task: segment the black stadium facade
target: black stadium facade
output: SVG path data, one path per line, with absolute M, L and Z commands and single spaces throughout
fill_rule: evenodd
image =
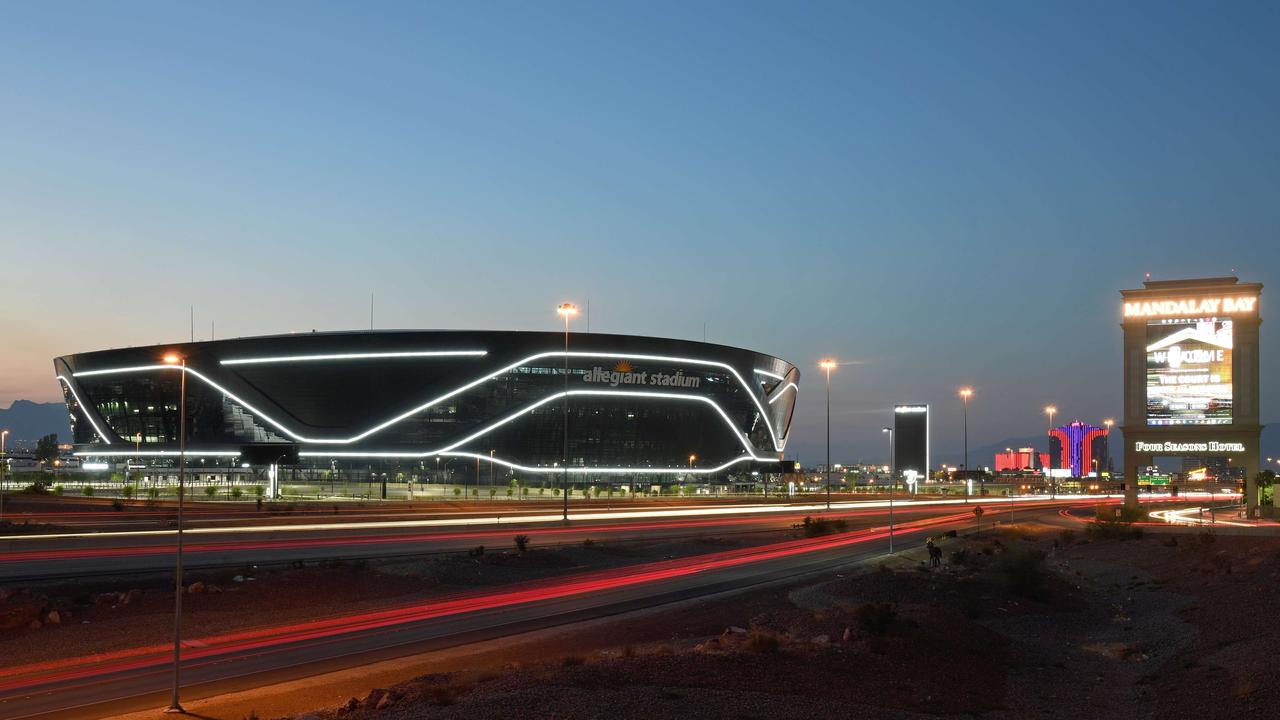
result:
M 722 478 L 752 472 L 778 472 L 794 410 L 799 372 L 791 363 L 751 351 L 699 342 L 616 335 L 570 333 L 567 357 L 562 333 L 455 331 L 372 331 L 297 334 L 102 351 L 65 356 L 53 361 L 71 417 L 76 454 L 95 462 L 172 463 L 179 448 L 179 390 L 182 367 L 162 360 L 171 353 L 186 358 L 187 456 L 231 463 L 281 464 L 312 468 L 360 465 L 370 468 L 425 467 L 442 459 L 480 460 L 514 475 L 555 475 L 564 472 L 565 404 L 568 408 L 568 471 L 572 482 L 629 476 Z

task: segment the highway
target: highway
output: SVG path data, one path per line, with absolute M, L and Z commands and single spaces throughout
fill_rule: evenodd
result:
M 887 552 L 886 514 L 883 508 L 840 508 L 864 526 L 843 533 L 709 553 L 701 555 L 581 573 L 509 587 L 490 588 L 352 615 L 240 630 L 213 637 L 193 638 L 184 644 L 184 697 L 191 699 L 265 685 L 357 665 L 695 597 L 828 571 Z M 163 706 L 170 677 L 171 648 L 160 645 L 125 649 L 104 655 L 31 663 L 7 668 L 0 682 L 0 718 L 84 718 Z M 925 535 L 974 526 L 973 508 L 951 503 L 913 507 L 897 518 L 898 547 L 922 542 Z M 1055 514 L 1064 505 L 1082 502 L 1075 498 L 1056 502 L 1030 501 L 1017 509 L 1020 519 Z M 1002 517 L 1009 506 L 984 502 L 983 525 Z M 786 522 L 789 516 L 782 512 L 770 514 L 766 522 Z M 597 526 L 587 530 L 597 537 L 604 528 Z M 653 532 L 632 527 L 628 532 Z M 742 519 L 710 517 L 714 521 Z
M 388 558 L 464 551 L 482 544 L 490 548 L 511 546 L 515 534 L 528 535 L 535 546 L 581 543 L 585 539 L 614 541 L 672 539 L 699 535 L 772 531 L 787 528 L 817 514 L 846 520 L 853 529 L 882 521 L 888 505 L 885 501 L 834 502 L 828 514 L 823 503 L 789 504 L 708 503 L 692 505 L 658 504 L 609 509 L 598 506 L 572 511 L 568 525 L 551 507 L 501 507 L 498 513 L 467 512 L 406 515 L 402 509 L 343 514 L 338 517 L 306 515 L 286 518 L 196 515 L 184 534 L 184 565 L 190 570 L 324 560 Z M 158 530 L 150 520 L 139 520 L 143 528 L 0 536 L 0 584 L 165 571 L 173 566 L 177 531 L 167 527 Z M 908 521 L 949 508 L 965 508 L 964 500 L 896 501 L 898 518 Z M 970 504 L 989 508 L 1010 502 L 1004 498 L 983 498 Z M 1018 499 L 1017 505 L 1041 502 L 1034 497 Z

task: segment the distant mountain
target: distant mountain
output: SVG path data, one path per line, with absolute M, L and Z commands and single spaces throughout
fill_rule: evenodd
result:
M 7 429 L 11 431 L 5 443 L 8 448 L 13 448 L 18 441 L 31 446 L 41 437 L 53 433 L 57 435 L 60 443 L 71 442 L 71 434 L 66 406 L 62 402 L 38 403 L 25 400 L 15 400 L 8 409 L 0 409 L 0 430 Z

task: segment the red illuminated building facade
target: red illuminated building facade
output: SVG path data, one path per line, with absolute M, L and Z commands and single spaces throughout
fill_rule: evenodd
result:
M 1004 452 L 995 454 L 994 468 L 996 472 L 1008 471 L 1037 470 L 1048 464 L 1049 458 L 1048 453 L 1039 453 L 1033 448 L 1020 448 L 1016 450 L 1009 448 Z

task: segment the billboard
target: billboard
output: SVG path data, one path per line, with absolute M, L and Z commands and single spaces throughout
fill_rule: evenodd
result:
M 1231 320 L 1209 318 L 1150 320 L 1147 325 L 1146 368 L 1146 416 L 1148 426 L 1213 425 L 1231 424 L 1233 391 L 1232 372 L 1233 324 Z
M 894 407 L 894 466 L 899 477 L 911 470 L 925 477 L 929 470 L 929 407 L 924 404 L 901 404 Z

